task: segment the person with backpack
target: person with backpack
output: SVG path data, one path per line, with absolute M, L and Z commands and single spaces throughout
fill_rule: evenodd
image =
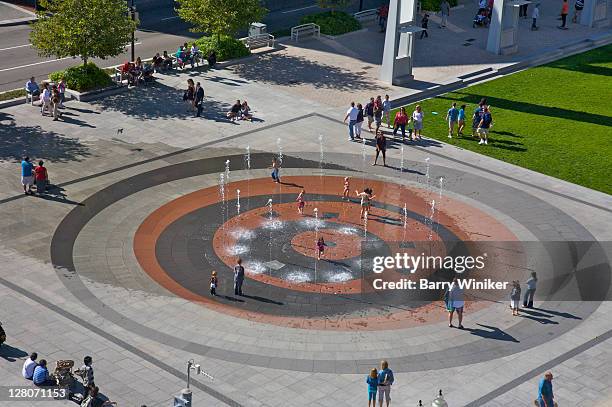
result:
M 492 116 L 489 107 L 485 105 L 483 112 L 482 117 L 477 129 L 477 133 L 480 139 L 479 144 L 482 145 L 482 144 L 487 145 L 488 143 L 488 138 L 489 130 L 492 125 Z

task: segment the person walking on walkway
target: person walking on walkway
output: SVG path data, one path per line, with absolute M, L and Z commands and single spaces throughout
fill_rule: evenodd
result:
M 565 30 L 568 29 L 567 24 L 567 17 L 569 13 L 569 4 L 568 0 L 563 0 L 561 11 L 561 16 L 562 24 L 558 28 Z
M 575 9 L 574 14 L 572 20 L 573 23 L 579 23 L 582 11 L 584 7 L 584 0 L 576 0 L 575 3 L 574 7 Z
M 374 120 L 374 105 L 375 99 L 372 97 L 369 102 L 365 105 L 364 109 L 364 113 L 367 118 L 368 129 L 371 133 L 373 131 L 371 126 Z
M 390 122 L 391 108 L 391 104 L 389 95 L 385 95 L 385 98 L 382 103 L 383 111 L 383 119 L 386 120 L 387 126 L 389 128 L 391 128 Z
M 528 308 L 533 308 L 533 302 L 534 296 L 536 289 L 537 280 L 537 276 L 536 272 L 532 272 L 531 277 L 527 280 L 526 284 L 527 288 L 523 300 L 523 307 Z
M 380 95 L 378 95 L 374 103 L 374 108 L 375 130 L 375 134 L 377 134 L 380 128 L 382 123 L 383 111 L 383 103 L 382 99 Z
M 520 284 L 518 280 L 516 280 L 512 282 L 512 288 L 510 296 L 510 308 L 511 306 L 513 316 L 517 316 L 519 315 L 519 311 L 521 296 L 521 289 Z
M 538 30 L 537 21 L 537 20 L 539 17 L 539 8 L 540 4 L 538 3 L 537 3 L 534 8 L 532 12 L 532 23 L 531 30 L 534 31 Z
M 361 139 L 363 120 L 364 122 L 364 112 L 363 107 L 361 103 L 357 103 L 357 110 L 358 112 L 356 121 L 355 126 L 355 137 Z
M 445 299 L 446 307 L 449 313 L 449 327 L 454 327 L 453 322 L 453 318 L 454 312 L 457 312 L 458 320 L 458 329 L 463 329 L 464 328 L 462 324 L 463 316 L 464 302 L 463 289 L 459 285 L 457 277 L 454 277 L 451 286 L 445 294 Z
M 357 121 L 358 114 L 358 110 L 355 106 L 355 102 L 351 102 L 350 107 L 347 111 L 343 122 L 346 123 L 348 119 L 348 125 L 349 137 L 348 141 L 353 141 L 354 139 L 354 128 Z
M 553 388 L 552 384 L 553 376 L 552 372 L 549 371 L 548 370 L 540 380 L 538 388 L 538 397 L 536 401 L 540 407 L 554 407 L 554 400 Z
M 372 164 L 373 166 L 377 165 L 377 161 L 380 153 L 381 155 L 382 153 L 383 162 L 383 166 L 387 167 L 386 166 L 386 138 L 382 131 L 379 130 L 376 136 L 376 154 L 374 163 Z
M 379 407 L 383 407 L 383 398 L 386 402 L 386 406 L 389 407 L 390 406 L 391 396 L 390 398 L 391 387 L 394 382 L 394 376 L 392 370 L 390 369 L 386 360 L 382 360 L 381 363 L 381 369 L 378 373 L 378 391 Z
M 444 28 L 446 27 L 448 18 L 450 14 L 450 5 L 448 1 L 449 0 L 442 0 L 440 4 L 440 10 L 441 20 L 439 28 Z
M 242 265 L 242 259 L 238 257 L 237 263 L 234 267 L 234 294 L 239 296 L 243 295 L 242 287 L 244 279 L 245 273 L 244 267 Z
M 420 39 L 423 39 L 423 37 L 429 37 L 427 29 L 428 29 L 429 15 L 430 14 L 425 13 L 421 21 L 421 26 L 423 29 L 421 32 Z

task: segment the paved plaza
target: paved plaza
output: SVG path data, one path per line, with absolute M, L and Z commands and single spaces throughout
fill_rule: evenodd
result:
M 395 374 L 392 406 L 428 405 L 441 388 L 449 406 L 531 406 L 537 395 L 538 379 L 552 369 L 558 406 L 612 406 L 612 328 L 610 321 L 609 280 L 597 280 L 607 300 L 579 301 L 572 298 L 538 295 L 534 307 L 513 318 L 506 295 L 490 299 L 473 297 L 467 304 L 463 330 L 449 328 L 442 297 L 419 301 L 398 296 L 384 298 L 370 295 L 360 283 L 362 239 L 379 244 L 408 243 L 438 239 L 480 243 L 515 242 L 552 243 L 583 242 L 609 258 L 612 254 L 612 197 L 428 138 L 414 144 L 389 141 L 386 166 L 371 166 L 375 147 L 370 133 L 367 143 L 348 142 L 343 117 L 348 101 L 387 92 L 394 98 L 416 91 L 384 86 L 375 80 L 374 50 L 357 55 L 345 38 L 300 44 L 287 43 L 280 50 L 222 69 L 158 75 L 157 83 L 89 103 L 68 101 L 60 122 L 41 117 L 37 109 L 27 104 L 0 109 L 0 318 L 8 338 L 0 350 L 0 382 L 6 386 L 31 386 L 21 376 L 21 364 L 32 350 L 50 362 L 93 355 L 96 381 L 102 392 L 121 406 L 168 406 L 186 383 L 186 362 L 192 358 L 211 377 L 191 375 L 194 406 L 365 406 L 367 372 L 386 358 Z M 20 193 L 19 161 L 23 155 L 45 160 L 53 188 L 42 198 Z M 340 200 L 345 177 L 350 177 L 351 190 L 372 186 L 377 196 L 366 225 L 359 217 L 359 200 Z M 195 118 L 180 98 L 189 77 L 202 83 L 206 92 L 203 118 Z M 249 100 L 256 120 L 229 122 L 224 115 L 236 98 Z M 237 255 L 244 256 L 247 275 L 242 296 L 234 296 L 231 268 Z M 583 264 L 568 250 L 553 261 L 555 272 L 574 264 L 587 273 L 594 264 Z M 452 79 L 444 68 L 417 67 L 433 84 Z M 309 246 L 319 233 L 328 241 L 325 260 L 316 261 Z M 509 262 L 512 271 L 523 283 L 534 265 Z M 272 158 L 282 156 L 281 183 L 273 183 L 270 176 Z M 75 405 L 70 401 L 16 402 L 6 399 L 0 405 Z M 307 193 L 305 216 L 297 215 L 295 198 L 303 187 Z M 208 293 L 211 270 L 218 270 L 220 282 L 216 298 Z M 576 273 L 566 290 L 594 285 Z M 513 61 L 493 56 L 488 66 Z M 442 35 L 464 35 L 457 25 Z M 432 199 L 437 202 L 435 217 L 430 214 Z M 354 35 L 379 35 L 369 30 Z

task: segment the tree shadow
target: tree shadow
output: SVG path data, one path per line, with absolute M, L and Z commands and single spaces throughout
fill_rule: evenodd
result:
M 536 115 L 565 119 L 580 122 L 586 122 L 603 126 L 612 127 L 612 116 L 607 116 L 581 111 L 570 110 L 557 107 L 552 107 L 539 105 L 521 101 L 517 101 L 491 96 L 487 96 L 487 103 L 494 108 L 509 110 Z M 472 104 L 477 104 L 483 96 L 465 92 L 458 91 L 453 94 L 454 96 L 463 95 L 462 97 L 448 97 L 440 96 L 439 99 L 443 99 Z
M 89 148 L 79 142 L 78 138 L 71 138 L 49 131 L 44 130 L 39 126 L 18 126 L 15 121 L 12 115 L 0 111 L 0 160 L 6 160 L 12 162 L 19 162 L 26 155 L 30 157 L 34 162 L 40 159 L 58 162 L 81 161 L 87 157 L 91 156 Z
M 98 106 L 103 110 L 115 111 L 142 120 L 156 120 L 172 118 L 181 118 L 194 117 L 195 113 L 183 99 L 184 90 L 168 86 L 160 82 L 156 82 L 145 87 L 134 88 L 129 91 L 98 100 L 90 103 Z M 226 116 L 226 112 L 230 110 L 231 104 L 217 101 L 209 98 L 205 98 L 202 118 L 222 122 L 230 122 Z
M 281 53 L 261 55 L 256 63 L 247 63 L 230 67 L 234 73 L 246 80 L 291 87 L 307 84 L 312 85 L 316 88 L 346 91 L 358 89 L 365 90 L 378 90 L 379 86 L 372 80 L 349 70 L 334 66 L 321 64 L 303 57 L 286 55 Z
M 15 362 L 19 358 L 24 357 L 28 355 L 28 353 L 20 349 L 19 349 L 5 343 L 0 346 L 0 357 L 10 362 Z
M 496 327 L 480 324 L 476 325 L 486 328 L 487 330 L 482 329 L 478 328 L 464 328 L 464 330 L 469 331 L 473 335 L 479 336 L 486 339 L 491 339 L 503 341 L 519 343 L 517 339 L 507 333 Z

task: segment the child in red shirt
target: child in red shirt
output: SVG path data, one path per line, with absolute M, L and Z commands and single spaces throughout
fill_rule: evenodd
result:
M 40 160 L 37 167 L 34 169 L 35 175 L 35 182 L 37 190 L 37 194 L 41 195 L 41 194 L 45 192 L 48 178 L 48 174 L 46 169 L 44 166 L 44 161 Z

